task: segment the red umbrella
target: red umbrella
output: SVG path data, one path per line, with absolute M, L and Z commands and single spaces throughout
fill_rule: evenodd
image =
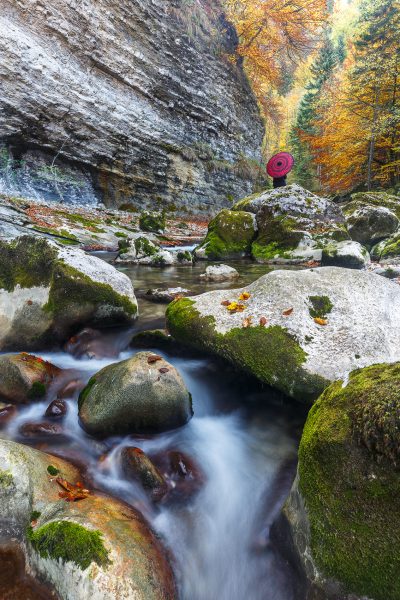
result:
M 279 178 L 284 176 L 288 174 L 291 170 L 294 164 L 294 158 L 290 153 L 286 152 L 280 152 L 272 157 L 269 161 L 266 168 L 268 175 L 273 178 Z

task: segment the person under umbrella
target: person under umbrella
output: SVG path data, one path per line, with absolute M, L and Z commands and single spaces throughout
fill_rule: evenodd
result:
M 290 153 L 286 152 L 280 152 L 272 157 L 268 162 L 266 169 L 269 176 L 273 178 L 273 187 L 275 188 L 282 187 L 287 185 L 286 177 L 293 167 L 294 163 L 294 158 Z

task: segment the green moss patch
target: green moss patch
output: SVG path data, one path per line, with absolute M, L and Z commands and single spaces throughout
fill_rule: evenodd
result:
M 137 254 L 142 254 L 146 256 L 152 256 L 158 254 L 158 248 L 149 240 L 145 237 L 141 237 L 135 238 L 134 243 Z
M 47 472 L 52 476 L 54 476 L 58 475 L 60 471 L 55 467 L 53 465 L 49 465 L 47 468 Z
M 156 233 L 160 231 L 164 231 L 166 224 L 165 212 L 157 213 L 153 213 L 145 212 L 140 215 L 139 221 L 139 226 L 142 231 L 152 232 Z
M 205 252 L 207 257 L 213 260 L 217 260 L 226 257 L 231 257 L 249 255 L 251 250 L 251 244 L 255 236 L 254 225 L 254 218 L 252 214 L 242 211 L 232 211 L 224 209 L 210 222 L 207 235 L 201 247 L 205 246 Z
M 342 381 L 331 384 L 311 409 L 303 434 L 299 451 L 299 487 L 304 498 L 310 523 L 312 555 L 317 567 L 325 577 L 331 577 L 343 583 L 345 591 L 377 600 L 397 600 L 400 596 L 400 556 L 396 549 L 400 542 L 400 473 L 395 464 L 398 458 L 399 430 L 398 401 L 400 397 L 400 364 L 392 365 L 376 365 L 353 372 L 346 387 L 342 388 Z
M 79 524 L 68 521 L 55 521 L 33 530 L 32 528 L 28 528 L 28 538 L 34 549 L 43 558 L 50 558 L 64 562 L 73 562 L 83 570 L 89 567 L 93 561 L 102 567 L 106 567 L 110 562 L 108 556 L 108 552 L 104 546 L 103 541 L 103 536 L 100 531 L 90 530 Z
M 399 234 L 390 238 L 381 245 L 380 250 L 380 258 L 385 259 L 400 256 L 400 236 Z
M 0 287 L 10 292 L 14 290 L 17 285 L 23 288 L 29 288 L 41 286 L 48 286 L 50 282 L 53 263 L 57 257 L 57 253 L 55 249 L 50 247 L 46 240 L 29 236 L 23 236 L 9 243 L 0 241 Z
M 66 264 L 62 261 L 58 261 L 55 265 L 53 269 L 49 298 L 44 310 L 51 312 L 55 317 L 61 320 L 65 314 L 70 319 L 76 305 L 76 314 L 84 314 L 86 308 L 89 315 L 96 305 L 109 306 L 121 308 L 121 320 L 125 320 L 126 315 L 134 316 L 137 311 L 137 306 L 126 297 L 119 294 L 109 285 L 94 281 L 89 277 L 76 269 Z
M 98 219 L 90 219 L 79 214 L 73 214 L 62 211 L 56 211 L 57 213 L 68 221 L 73 224 L 77 224 L 88 230 L 92 232 L 99 233 L 103 233 L 106 231 L 102 228 L 98 226 L 102 222 Z
M 194 307 L 194 302 L 184 297 L 169 304 L 166 313 L 168 329 L 173 337 L 182 343 L 203 350 L 210 351 L 228 360 L 237 366 L 255 376 L 260 380 L 274 386 L 286 394 L 308 402 L 314 400 L 326 386 L 328 382 L 321 377 L 308 374 L 303 367 L 307 354 L 300 346 L 296 339 L 284 328 L 279 326 L 240 328 L 235 328 L 224 334 L 220 334 L 215 331 L 215 321 L 213 317 L 202 317 Z
M 262 224 L 257 237 L 252 246 L 252 254 L 254 258 L 259 261 L 268 261 L 278 257 L 287 259 L 292 257 L 292 254 L 304 236 L 304 232 L 298 229 L 299 226 L 297 220 L 292 217 L 285 215 L 280 215 L 273 218 L 267 214 L 260 218 Z
M 0 469 L 0 487 L 5 488 L 7 488 L 11 486 L 13 482 L 13 478 L 12 473 L 8 470 L 4 470 Z
M 96 381 L 96 377 L 94 376 L 89 379 L 89 380 L 87 384 L 80 393 L 78 399 L 78 409 L 80 410 L 85 400 L 89 394 L 91 389 L 95 383 Z
M 38 399 L 43 398 L 46 394 L 46 387 L 44 383 L 39 381 L 35 381 L 32 385 L 30 390 L 29 391 L 28 395 L 29 399 Z
M 332 311 L 333 305 L 328 296 L 310 296 L 309 299 L 311 306 L 309 310 L 310 316 L 314 318 L 324 318 Z
M 189 251 L 186 251 L 182 252 L 178 252 L 177 254 L 177 258 L 179 262 L 192 262 L 192 255 Z

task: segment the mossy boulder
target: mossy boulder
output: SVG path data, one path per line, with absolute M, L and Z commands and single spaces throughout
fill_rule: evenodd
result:
M 0 350 L 36 349 L 65 339 L 74 331 L 88 322 L 99 325 L 131 322 L 136 318 L 137 306 L 131 281 L 127 276 L 119 272 L 111 265 L 94 256 L 89 256 L 77 248 L 61 247 L 50 241 L 31 236 L 23 236 L 9 242 L 0 241 Z
M 360 198 L 359 200 L 353 200 L 345 206 L 343 210 L 346 220 L 347 228 L 351 238 L 356 241 L 370 246 L 385 238 L 389 237 L 398 229 L 400 222 L 398 217 L 394 211 L 382 206 L 368 203 L 366 198 L 363 202 Z M 399 213 L 400 211 L 400 198 L 399 200 Z
M 79 502 L 67 502 L 59 497 L 60 487 L 54 479 L 58 476 L 74 484 L 83 479 L 78 470 L 64 460 L 10 441 L 0 440 L 0 532 L 2 539 L 17 537 L 25 554 L 28 571 L 52 586 L 62 600 L 83 600 L 87 598 L 155 600 L 172 600 L 177 597 L 171 568 L 159 541 L 138 511 L 115 499 L 102 494 L 90 493 L 87 498 Z
M 149 239 L 143 236 L 139 236 L 134 239 L 129 240 L 124 243 L 116 260 L 117 263 L 124 263 L 139 264 L 151 266 L 169 266 L 177 263 L 186 264 L 192 264 L 192 257 L 190 253 L 174 253 L 157 245 Z
M 139 222 L 139 226 L 142 231 L 157 233 L 163 233 L 166 225 L 165 213 L 163 212 L 158 213 L 145 211 L 140 215 Z
M 372 248 L 371 253 L 374 258 L 379 261 L 386 262 L 392 261 L 396 263 L 400 261 L 400 231 L 398 233 L 379 243 Z
M 255 237 L 257 228 L 255 219 L 253 214 L 243 211 L 232 211 L 224 208 L 209 224 L 206 238 L 195 250 L 196 259 L 208 259 L 212 260 L 241 258 L 246 256 L 250 256 L 251 250 L 251 244 Z
M 400 220 L 400 197 L 386 192 L 372 191 L 368 192 L 359 192 L 351 195 L 351 202 L 344 207 L 344 212 L 348 214 L 357 207 L 360 208 L 367 206 L 383 207 L 393 212 Z
M 4 354 L 0 355 L 0 397 L 14 403 L 26 403 L 37 400 L 41 400 L 45 397 L 49 387 L 56 377 L 61 373 L 61 369 L 38 357 L 25 353 L 17 354 Z
M 352 241 L 347 241 L 337 242 L 331 241 L 323 248 L 321 264 L 324 266 L 335 266 L 349 268 L 360 269 L 366 267 L 370 262 L 370 256 L 366 248 L 358 242 Z
M 254 214 L 257 222 L 258 234 L 252 245 L 252 255 L 259 262 L 285 262 L 294 263 L 309 260 L 320 260 L 322 248 L 332 240 L 340 241 L 349 239 L 343 215 L 339 207 L 328 200 L 315 195 L 298 185 L 294 184 L 251 196 L 236 204 L 233 210 L 245 210 Z
M 161 357 L 150 352 L 141 352 L 129 359 L 106 367 L 93 376 L 79 396 L 79 414 L 81 425 L 88 433 L 102 435 L 129 433 L 156 433 L 166 431 L 184 425 L 192 416 L 191 396 L 177 370 Z
M 310 402 L 316 399 L 325 387 L 354 368 L 388 360 L 400 360 L 400 287 L 378 275 L 344 268 L 326 267 L 301 271 L 272 271 L 245 288 L 210 292 L 194 297 L 175 300 L 167 308 L 167 327 L 172 336 L 183 344 L 224 357 L 236 366 L 254 375 L 262 381 L 297 399 Z M 314 312 L 324 310 L 323 315 Z
M 398 408 L 400 395 L 400 363 L 375 365 L 352 372 L 346 385 L 341 381 L 333 383 L 318 400 L 310 411 L 304 430 L 299 451 L 298 477 L 283 512 L 290 525 L 293 542 L 309 581 L 323 594 L 315 597 L 348 599 L 365 598 L 376 600 L 397 600 L 400 596 L 400 558 L 396 550 L 400 542 L 400 473 L 399 469 L 400 421 Z

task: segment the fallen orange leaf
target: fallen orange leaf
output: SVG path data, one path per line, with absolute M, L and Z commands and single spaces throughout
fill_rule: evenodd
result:
M 226 307 L 230 305 L 231 302 L 229 300 L 225 300 L 221 302 L 222 307 L 223 306 L 227 306 Z
M 292 308 L 294 307 L 287 309 L 282 312 L 283 316 L 288 316 L 292 314 L 294 309 Z
M 233 302 L 231 303 L 227 306 L 227 309 L 230 311 L 236 311 L 238 306 L 238 303 L 237 302 Z
M 149 356 L 148 357 L 147 362 L 149 363 L 147 364 L 152 364 L 160 360 L 162 360 L 162 357 L 158 355 L 154 354 Z
M 260 324 L 260 326 L 264 327 L 267 323 L 269 321 L 265 318 L 267 317 L 261 317 L 259 322 Z
M 247 300 L 251 297 L 251 294 L 247 292 L 244 292 L 240 294 L 239 299 L 240 300 L 242 301 Z
M 59 492 L 59 497 L 64 499 L 69 502 L 72 502 L 80 500 L 85 499 L 90 495 L 90 491 L 83 488 L 83 483 L 79 482 L 75 485 L 62 478 L 58 477 L 55 481 L 66 491 Z
M 242 323 L 242 327 L 245 328 L 251 327 L 252 323 L 252 318 L 253 317 L 249 316 L 245 318 Z
M 314 319 L 315 323 L 316 323 L 321 326 L 326 326 L 328 323 L 328 321 L 329 320 L 318 317 L 315 317 Z

